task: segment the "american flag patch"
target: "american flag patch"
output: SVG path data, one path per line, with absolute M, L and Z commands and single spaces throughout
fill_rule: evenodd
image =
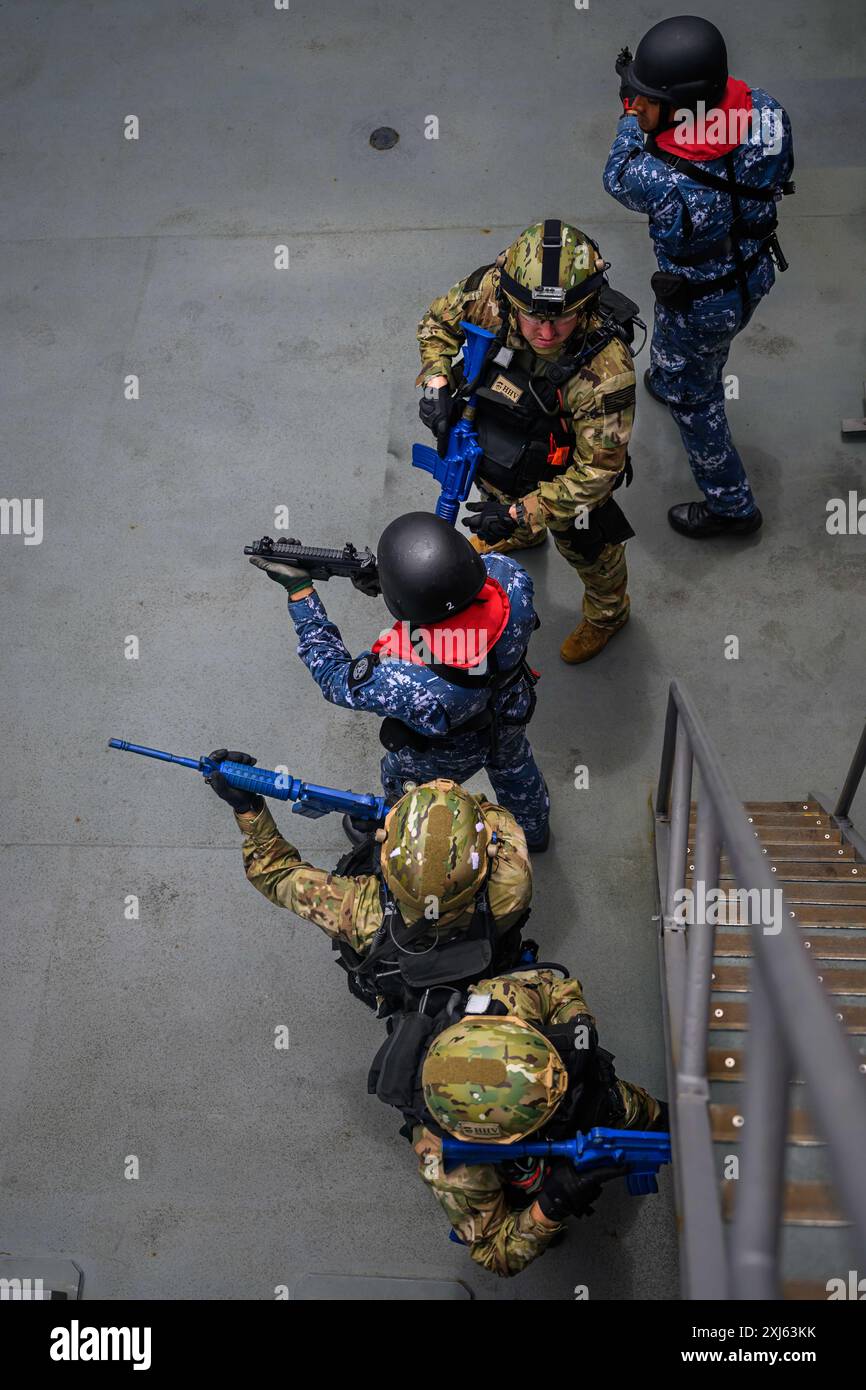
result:
M 636 386 L 635 383 L 614 392 L 605 395 L 602 399 L 603 410 L 605 414 L 612 414 L 626 409 L 634 405 L 636 397 Z

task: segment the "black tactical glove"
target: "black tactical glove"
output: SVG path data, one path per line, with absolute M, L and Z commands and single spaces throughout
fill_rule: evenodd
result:
M 437 388 L 425 387 L 419 404 L 419 415 L 422 423 L 436 435 L 437 451 L 443 459 L 447 452 L 450 430 L 455 414 L 455 403 L 450 389 L 447 385 Z
M 467 511 L 478 514 L 470 518 L 464 518 L 462 524 L 486 542 L 493 543 L 510 538 L 519 524 L 508 515 L 511 504 L 492 501 L 467 503 Z
M 601 1167 L 579 1172 L 569 1160 L 553 1161 L 550 1175 L 547 1179 L 538 1200 L 542 1213 L 550 1220 L 562 1222 L 570 1215 L 578 1218 L 594 1214 L 592 1204 L 601 1196 L 603 1182 L 623 1176 L 628 1170 L 624 1165 Z
M 635 90 L 625 83 L 625 74 L 634 57 L 627 46 L 619 52 L 615 66 L 615 70 L 620 79 L 619 97 L 623 104 L 624 110 L 628 112 L 631 101 L 635 95 Z
M 618 76 L 622 78 L 625 72 L 633 61 L 633 56 L 627 44 L 618 53 L 615 65 L 615 70 Z
M 241 813 L 251 811 L 258 812 L 265 803 L 262 797 L 232 786 L 222 774 L 216 771 L 204 779 L 213 789 L 219 797 L 231 806 L 233 810 Z M 220 748 L 208 755 L 210 761 L 218 764 L 226 760 L 253 766 L 257 760 L 249 754 Z
M 373 566 L 360 573 L 352 574 L 351 580 L 352 585 L 365 596 L 377 597 L 382 593 L 378 577 L 378 572 Z

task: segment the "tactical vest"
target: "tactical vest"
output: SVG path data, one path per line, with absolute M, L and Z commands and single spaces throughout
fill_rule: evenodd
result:
M 476 895 L 470 924 L 449 937 L 440 939 L 433 923 L 424 918 L 407 926 L 397 903 L 382 877 L 378 843 L 370 836 L 344 855 L 334 871 L 342 875 L 374 874 L 378 879 L 383 920 L 368 950 L 362 955 L 341 938 L 332 943 L 346 974 L 349 991 L 380 1017 L 390 1019 L 396 1014 L 408 1014 L 480 979 L 506 972 L 518 963 L 525 948 L 520 937 L 531 912 L 527 909 L 506 933 L 500 933 L 490 907 L 487 876 Z
M 435 1005 L 393 1015 L 388 1020 L 388 1037 L 375 1055 L 368 1077 L 368 1091 L 400 1111 L 404 1121 L 399 1133 L 411 1141 L 413 1128 L 419 1124 L 441 1137 L 443 1132 L 425 1106 L 421 1081 L 424 1058 L 437 1035 L 465 1016 L 468 990 L 456 988 L 435 1000 Z M 555 1140 L 572 1137 L 578 1131 L 587 1132 L 597 1124 L 620 1127 L 626 1114 L 616 1081 L 613 1055 L 598 1046 L 597 1033 L 589 1015 L 581 1014 L 561 1024 L 533 1025 L 556 1048 L 568 1072 L 568 1090 L 552 1118 L 535 1137 Z M 547 1171 L 546 1159 L 535 1159 L 500 1165 L 512 1207 L 530 1203 L 542 1185 Z M 567 978 L 566 968 L 551 962 L 534 962 L 498 973 L 516 973 L 520 970 L 555 969 Z M 576 1046 L 576 1029 L 581 1023 L 587 1026 L 590 1046 Z M 500 1001 L 492 1002 L 483 1016 L 500 1016 L 508 1012 Z
M 563 418 L 562 394 L 569 381 L 615 337 L 630 348 L 639 307 L 625 296 L 605 285 L 599 295 L 600 325 L 587 334 L 575 332 L 562 355 L 553 362 L 538 356 L 530 347 L 513 349 L 494 342 L 477 380 L 475 425 L 483 454 L 476 472 L 476 480 L 487 483 L 516 499 L 534 490 L 540 482 L 553 480 L 566 467 L 576 439 L 571 421 Z
M 453 726 L 447 735 L 422 734 L 393 715 L 380 721 L 379 740 L 387 750 L 396 752 L 408 747 L 421 753 L 444 745 L 451 739 L 469 732 L 483 733 L 489 738 L 491 757 L 496 756 L 500 731 L 502 727 L 527 725 L 533 716 L 537 701 L 535 689 L 539 676 L 529 665 L 525 649 L 517 663 L 504 671 L 499 669 L 495 646 L 489 650 L 485 671 L 479 675 L 470 670 L 433 663 L 422 663 L 442 680 L 465 689 L 485 690 L 487 697 L 485 706 L 476 714 Z M 529 702 L 525 715 L 518 718 L 500 713 L 497 709 L 499 697 L 522 682 L 528 682 Z M 536 615 L 535 629 L 541 625 Z

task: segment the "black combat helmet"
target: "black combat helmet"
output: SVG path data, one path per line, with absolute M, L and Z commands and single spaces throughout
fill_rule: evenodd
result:
M 389 610 L 397 619 L 417 624 L 427 624 L 441 621 L 469 605 L 485 583 L 487 574 L 484 564 L 467 539 L 444 520 L 429 512 L 410 512 L 399 517 L 386 527 L 377 545 L 377 565 L 382 595 Z
M 695 109 L 699 100 L 703 100 L 707 108 L 714 106 L 723 94 L 728 80 L 727 50 L 722 34 L 710 21 L 697 16 L 685 15 L 666 19 L 653 26 L 640 40 L 633 61 L 624 74 L 624 85 L 636 93 L 674 108 Z

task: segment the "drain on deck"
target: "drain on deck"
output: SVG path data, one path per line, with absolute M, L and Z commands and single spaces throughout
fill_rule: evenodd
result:
M 399 135 L 397 131 L 389 127 L 381 127 L 374 130 L 370 136 L 369 143 L 374 149 L 381 150 L 389 149 L 396 145 L 399 139 Z

